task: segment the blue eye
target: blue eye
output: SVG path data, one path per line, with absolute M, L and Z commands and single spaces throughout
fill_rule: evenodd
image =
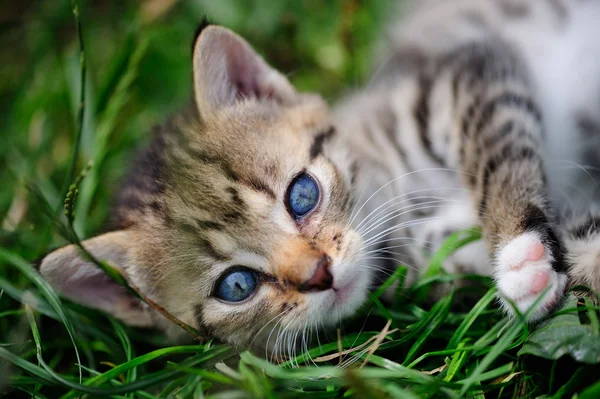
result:
M 306 174 L 302 174 L 293 180 L 288 189 L 288 194 L 289 208 L 296 218 L 300 218 L 310 212 L 316 206 L 319 199 L 319 189 L 317 184 L 311 177 Z
M 220 280 L 216 289 L 216 296 L 223 300 L 231 302 L 239 302 L 244 300 L 250 296 L 257 288 L 257 275 L 251 271 L 247 270 L 237 270 L 230 273 Z

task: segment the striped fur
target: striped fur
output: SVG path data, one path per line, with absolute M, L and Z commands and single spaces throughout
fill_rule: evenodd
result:
M 341 100 L 331 111 L 318 96 L 297 93 L 282 75 L 270 68 L 240 37 L 221 27 L 208 26 L 200 32 L 194 47 L 195 104 L 154 132 L 150 144 L 133 165 L 114 209 L 114 232 L 87 240 L 87 246 L 120 266 L 137 286 L 176 316 L 206 333 L 241 348 L 251 346 L 275 354 L 285 349 L 291 352 L 317 328 L 334 325 L 354 312 L 365 299 L 368 288 L 400 262 L 410 266 L 409 281 L 415 278 L 444 239 L 456 230 L 481 225 L 486 240 L 458 250 L 443 266 L 450 272 L 493 274 L 498 283 L 501 302 L 510 314 L 514 305 L 523 313 L 543 293 L 541 305 L 529 313 L 530 321 L 539 319 L 560 302 L 570 272 L 572 281 L 600 288 L 600 273 L 595 272 L 600 247 L 594 214 L 565 221 L 566 207 L 575 215 L 588 212 L 591 190 L 584 184 L 578 199 L 562 195 L 569 183 L 582 181 L 551 166 L 558 158 L 578 162 L 589 157 L 589 145 L 597 141 L 594 118 L 600 98 L 600 61 L 581 62 L 584 79 L 562 61 L 565 55 L 598 54 L 589 50 L 600 31 L 593 23 L 600 14 L 598 3 L 554 0 L 422 0 L 393 31 L 385 55 L 367 86 Z M 54 252 L 42 262 L 41 271 L 64 295 L 79 301 L 82 290 L 67 282 L 99 279 L 96 271 L 69 246 Z M 248 300 L 233 305 L 214 298 L 215 282 L 234 265 L 252 268 L 260 275 L 259 290 Z M 291 180 L 300 173 L 309 173 L 318 182 L 322 195 L 316 210 L 306 219 L 292 218 L 285 197 Z M 131 323 L 138 311 L 138 325 L 156 325 L 177 336 L 175 329 L 140 303 L 121 300 L 96 306 Z M 333 289 L 310 293 L 302 289 L 324 255 L 330 261 Z

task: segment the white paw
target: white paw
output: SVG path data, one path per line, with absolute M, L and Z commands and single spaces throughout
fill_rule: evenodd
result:
M 529 314 L 528 321 L 535 321 L 545 316 L 561 299 L 567 283 L 567 278 L 566 274 L 556 272 L 551 265 L 553 260 L 550 249 L 542 243 L 540 235 L 535 232 L 528 232 L 514 239 L 498 250 L 496 257 L 496 280 L 501 302 L 508 313 L 514 313 L 513 308 L 510 304 L 511 301 L 524 315 L 542 294 L 543 297 Z

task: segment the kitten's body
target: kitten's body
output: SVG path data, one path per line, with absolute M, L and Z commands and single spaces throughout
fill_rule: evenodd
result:
M 593 219 L 587 217 L 562 227 L 552 201 L 562 210 L 561 193 L 573 179 L 548 167 L 556 158 L 584 162 L 580 135 L 591 130 L 600 91 L 600 61 L 592 57 L 600 48 L 594 41 L 600 31 L 593 21 L 600 17 L 600 5 L 596 2 L 458 0 L 424 4 L 398 26 L 384 60 L 367 87 L 344 99 L 330 115 L 325 104 L 315 96 L 297 94 L 282 75 L 269 68 L 241 38 L 220 27 L 208 27 L 199 35 L 193 52 L 196 105 L 155 133 L 152 144 L 133 169 L 116 205 L 116 231 L 87 241 L 92 251 L 121 265 L 134 284 L 178 318 L 236 346 L 281 347 L 280 331 L 289 332 L 290 342 L 314 328 L 335 323 L 356 311 L 376 273 L 401 261 L 417 272 L 450 232 L 478 225 L 484 229 L 485 241 L 460 249 L 444 266 L 451 272 L 475 272 L 495 275 L 501 293 L 524 312 L 542 291 L 549 290 L 531 319 L 543 317 L 560 299 L 570 269 L 573 281 L 586 282 L 600 289 L 595 261 L 599 251 Z M 135 325 L 169 325 L 112 284 L 69 246 L 48 256 L 41 265 L 42 272 L 64 295 L 110 312 Z M 251 296 L 235 303 L 217 298 L 216 288 L 231 269 L 241 267 L 261 276 Z M 295 217 L 290 210 L 290 186 L 302 175 L 310 176 L 319 186 L 320 196 L 307 216 Z M 94 303 L 96 293 L 110 293 L 115 300 Z M 583 189 L 578 206 L 586 205 L 592 191 Z M 569 60 L 579 55 L 592 55 L 571 65 Z M 587 131 L 580 131 L 582 117 Z
M 467 172 L 449 152 L 449 145 L 462 145 L 462 141 L 452 140 L 466 118 L 477 119 L 477 110 L 465 110 L 472 104 L 460 103 L 452 96 L 455 79 L 465 79 L 464 65 L 452 65 L 452 59 L 472 52 L 472 63 L 480 62 L 482 57 L 492 57 L 494 52 L 514 52 L 516 66 L 527 78 L 522 82 L 542 114 L 544 145 L 540 147 L 553 206 L 568 218 L 587 212 L 592 204 L 592 197 L 597 187 L 592 176 L 597 172 L 585 170 L 578 165 L 599 166 L 593 150 L 600 144 L 600 59 L 599 26 L 600 5 L 593 2 L 527 1 L 492 1 L 460 0 L 446 2 L 433 0 L 422 2 L 394 27 L 373 77 L 367 86 L 345 100 L 335 110 L 337 124 L 353 146 L 353 151 L 363 163 L 362 174 L 369 182 L 365 193 L 372 193 L 384 185 L 389 185 L 366 204 L 357 220 L 361 220 L 376 209 L 370 220 L 387 221 L 388 226 L 404 222 L 406 228 L 390 234 L 390 246 L 417 243 L 393 249 L 402 261 L 420 267 L 449 233 L 478 224 L 476 202 L 465 189 L 465 173 L 479 174 L 477 167 Z M 458 252 L 446 265 L 447 271 L 493 273 L 484 244 L 480 243 Z M 406 209 L 396 219 L 383 218 L 390 210 L 385 201 L 397 202 Z M 410 228 L 410 221 L 423 220 Z M 382 229 L 372 230 L 373 236 Z

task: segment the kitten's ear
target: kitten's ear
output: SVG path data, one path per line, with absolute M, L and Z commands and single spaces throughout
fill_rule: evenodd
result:
M 193 66 L 195 97 L 200 112 L 205 112 L 232 105 L 242 98 L 270 98 L 285 104 L 293 102 L 296 96 L 296 92 L 288 80 L 280 73 L 268 65 L 251 47 L 243 38 L 224 27 L 209 25 L 202 29 L 196 38 L 193 54 Z
M 130 325 L 141 327 L 148 327 L 152 325 L 153 321 L 148 307 L 126 289 L 118 284 L 104 273 L 99 267 L 87 260 L 75 245 L 68 245 L 49 254 L 41 261 L 40 270 L 43 277 L 63 296 L 86 306 L 102 310 L 108 313 Z M 128 243 L 131 239 L 130 233 L 123 231 L 117 231 L 104 234 L 83 242 L 84 247 L 97 259 L 107 261 L 112 265 L 121 268 L 130 262 L 127 250 Z

